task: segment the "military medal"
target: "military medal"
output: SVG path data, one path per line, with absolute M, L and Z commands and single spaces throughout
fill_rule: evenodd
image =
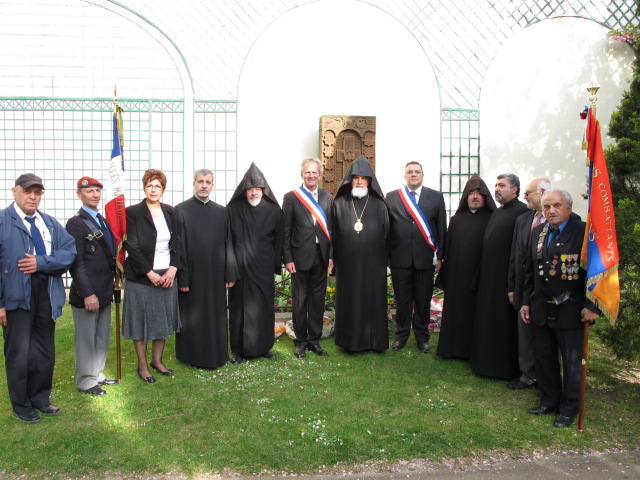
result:
M 549 271 L 549 275 L 551 276 L 555 276 L 557 272 L 556 271 L 554 268 L 551 268 Z

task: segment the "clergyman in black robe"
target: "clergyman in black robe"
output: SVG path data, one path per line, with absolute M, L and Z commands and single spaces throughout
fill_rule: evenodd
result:
M 179 303 L 182 326 L 180 333 L 176 335 L 176 358 L 181 361 L 194 367 L 218 368 L 228 361 L 228 329 L 226 288 L 231 286 L 239 278 L 231 241 L 227 209 L 209 198 L 213 185 L 213 172 L 207 169 L 200 169 L 194 175 L 194 196 L 174 207 L 178 215 L 181 228 L 180 236 L 183 243 L 183 269 L 178 276 L 179 296 Z
M 517 217 L 528 210 L 526 204 L 518 200 L 520 185 L 518 177 L 513 174 L 504 174 L 497 177 L 495 188 L 495 198 L 501 205 L 492 215 L 485 231 L 478 281 L 475 319 L 474 320 L 470 365 L 475 373 L 482 376 L 506 379 L 511 379 L 519 375 L 519 369 L 517 355 L 517 328 L 518 314 L 509 300 L 508 276 L 512 239 Z
M 389 345 L 389 336 L 387 316 L 387 271 L 389 228 L 389 219 L 384 197 L 371 167 L 365 156 L 361 155 L 348 169 L 334 199 L 332 210 L 332 236 L 334 256 L 334 270 L 336 274 L 336 325 L 335 344 L 350 352 L 369 350 L 386 351 Z
M 468 181 L 464 189 L 459 205 L 448 226 L 446 243 L 447 247 L 442 267 L 437 278 L 437 286 L 445 291 L 444 303 L 437 351 L 437 355 L 442 358 L 457 358 L 467 360 L 470 356 L 476 300 L 477 278 L 485 230 L 492 214 L 496 207 L 491 193 L 485 183 L 478 175 L 474 173 Z
M 252 163 L 237 188 L 227 206 L 230 220 L 233 247 L 240 278 L 229 291 L 229 315 L 230 343 L 232 354 L 231 363 L 240 364 L 244 358 L 263 356 L 275 359 L 275 354 L 270 351 L 274 343 L 274 325 L 275 321 L 274 298 L 274 274 L 280 274 L 282 266 L 283 224 L 283 213 L 262 172 Z

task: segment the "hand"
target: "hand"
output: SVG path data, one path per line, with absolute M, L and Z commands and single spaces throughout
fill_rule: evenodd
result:
M 334 267 L 334 263 L 333 259 L 329 259 L 328 264 L 328 271 L 332 271 Z
M 515 305 L 515 292 L 508 292 L 508 296 L 509 302 L 513 305 Z
M 177 268 L 175 266 L 171 266 L 165 273 L 161 278 L 161 287 L 166 289 L 172 287 L 174 282 L 175 276 L 177 272 Z
M 99 310 L 99 302 L 98 297 L 94 294 L 84 298 L 84 305 L 86 310 L 88 311 L 95 312 Z
M 146 274 L 152 285 L 158 287 L 162 286 L 162 277 L 158 274 L 152 270 Z
M 7 326 L 7 319 L 6 310 L 3 306 L 3 308 L 0 308 L 0 326 Z
M 443 261 L 440 259 L 439 258 L 436 262 L 435 267 L 435 273 L 437 274 L 440 270 L 442 266 Z
M 531 322 L 530 319 L 530 306 L 523 305 L 520 310 L 520 314 L 521 318 L 524 323 L 528 324 Z
M 18 260 L 18 267 L 21 272 L 25 274 L 31 274 L 36 273 L 37 269 L 37 261 L 36 256 L 25 252 L 25 258 Z
M 583 323 L 587 323 L 591 324 L 595 323 L 595 321 L 599 316 L 598 314 L 587 308 L 583 308 L 581 311 L 581 320 Z
M 189 287 L 180 287 L 179 290 L 181 292 L 188 293 L 189 291 Z
M 285 269 L 291 274 L 297 273 L 296 272 L 295 264 L 294 262 L 290 262 L 285 264 Z
M 234 286 L 235 285 L 235 281 L 231 282 L 226 282 L 225 285 L 226 288 L 230 288 Z

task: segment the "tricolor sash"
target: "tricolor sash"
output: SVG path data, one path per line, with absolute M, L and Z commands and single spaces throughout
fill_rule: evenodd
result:
M 409 188 L 406 186 L 403 188 L 398 189 L 399 196 L 408 212 L 416 223 L 426 242 L 434 252 L 438 251 L 437 241 L 436 241 L 426 217 L 415 200 L 415 197 L 411 196 L 409 192 Z
M 302 204 L 311 214 L 316 220 L 329 240 L 331 239 L 326 215 L 320 204 L 319 204 L 307 190 L 301 186 L 294 190 L 293 192 Z

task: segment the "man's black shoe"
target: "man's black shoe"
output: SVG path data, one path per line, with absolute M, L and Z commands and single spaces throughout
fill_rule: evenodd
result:
M 317 345 L 309 343 L 306 348 L 311 351 L 317 354 L 317 355 L 324 356 L 328 355 L 327 351 L 324 349 L 319 345 Z
M 534 407 L 528 410 L 529 413 L 535 415 L 541 415 L 554 413 L 558 410 L 554 407 L 550 407 L 546 406 L 539 405 L 541 406 Z
M 36 410 L 40 411 L 41 414 L 47 416 L 54 416 L 59 414 L 60 413 L 60 409 L 52 404 L 48 404 L 40 408 L 36 407 Z
M 40 418 L 38 414 L 34 411 L 27 413 L 25 413 L 21 414 L 14 411 L 13 416 L 22 422 L 32 424 L 40 422 Z
M 570 426 L 573 422 L 575 417 L 571 417 L 562 415 L 558 415 L 555 419 L 553 423 L 553 426 L 558 428 L 562 427 L 566 427 Z
M 243 358 L 239 355 L 237 354 L 233 354 L 231 358 L 231 363 L 235 365 L 241 364 L 243 362 Z
M 103 380 L 98 382 L 98 385 L 104 386 L 105 385 L 115 385 L 119 383 L 117 379 L 104 378 L 106 379 Z
M 428 343 L 426 342 L 420 342 L 422 343 L 418 343 L 417 348 L 423 353 L 429 353 L 430 351 L 430 347 Z
M 392 347 L 391 347 L 393 351 L 398 351 L 402 349 L 406 346 L 406 341 L 400 341 L 396 340 L 392 345 Z
M 99 385 L 96 385 L 88 389 L 83 390 L 81 389 L 77 389 L 82 393 L 86 393 L 95 396 L 103 396 L 107 394 L 106 390 L 102 389 Z
M 536 381 L 528 383 L 523 381 L 519 379 L 518 379 L 511 382 L 507 383 L 507 388 L 514 390 L 518 390 L 530 388 L 534 388 L 536 385 Z
M 306 356 L 305 346 L 296 346 L 294 352 L 295 356 L 301 358 Z

